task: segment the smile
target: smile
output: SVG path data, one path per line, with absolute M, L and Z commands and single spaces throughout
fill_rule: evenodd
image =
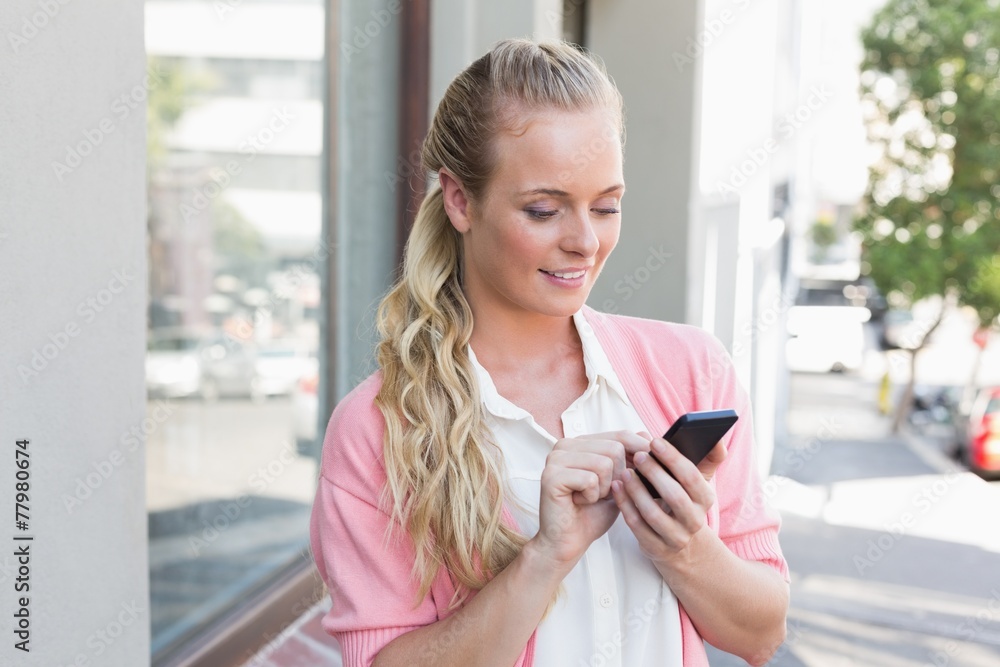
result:
M 564 279 L 573 279 L 581 277 L 586 274 L 586 270 L 570 273 L 563 273 L 551 272 L 543 270 L 542 271 L 559 278 Z

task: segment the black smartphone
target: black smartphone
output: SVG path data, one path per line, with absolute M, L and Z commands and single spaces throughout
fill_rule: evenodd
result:
M 733 409 L 690 412 L 681 416 L 662 437 L 676 447 L 684 456 L 697 465 L 726 434 L 739 418 Z M 634 470 L 653 498 L 659 498 L 660 494 L 655 488 L 639 471 Z M 672 477 L 672 473 L 650 452 L 651 457 Z

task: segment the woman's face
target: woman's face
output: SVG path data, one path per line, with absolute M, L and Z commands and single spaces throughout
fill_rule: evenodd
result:
M 571 316 L 583 305 L 620 235 L 621 201 L 624 190 L 621 143 L 613 116 L 606 110 L 579 112 L 547 111 L 523 116 L 513 130 L 505 131 L 495 138 L 498 164 L 481 201 L 468 204 L 460 221 L 451 216 L 456 227 L 464 234 L 465 270 L 464 284 L 467 297 L 476 311 L 530 312 L 552 316 Z

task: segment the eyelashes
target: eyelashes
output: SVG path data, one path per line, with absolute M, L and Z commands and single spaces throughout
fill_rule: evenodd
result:
M 543 220 L 548 219 L 558 214 L 559 211 L 555 210 L 526 209 L 527 214 L 534 219 Z M 614 215 L 620 213 L 620 209 L 616 208 L 596 208 L 591 210 L 604 216 Z

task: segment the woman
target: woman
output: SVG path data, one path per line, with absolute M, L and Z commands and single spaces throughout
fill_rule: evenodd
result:
M 402 276 L 379 307 L 378 370 L 339 403 L 328 425 L 311 527 L 312 551 L 334 602 L 322 626 L 341 643 L 345 665 L 496 665 L 673 667 L 707 665 L 703 639 L 756 665 L 766 662 L 784 639 L 788 572 L 777 541 L 778 518 L 766 508 L 754 467 L 750 403 L 720 342 L 695 327 L 599 313 L 584 303 L 619 235 L 624 184 L 622 167 L 623 107 L 620 95 L 599 63 L 568 44 L 505 40 L 461 73 L 444 94 L 423 147 L 423 166 L 438 179 L 423 200 L 407 245 Z M 734 407 L 741 419 L 697 468 L 654 433 L 661 433 L 684 412 Z M 654 501 L 632 468 L 654 484 L 663 499 Z M 666 464 L 676 481 L 655 463 L 650 451 Z

